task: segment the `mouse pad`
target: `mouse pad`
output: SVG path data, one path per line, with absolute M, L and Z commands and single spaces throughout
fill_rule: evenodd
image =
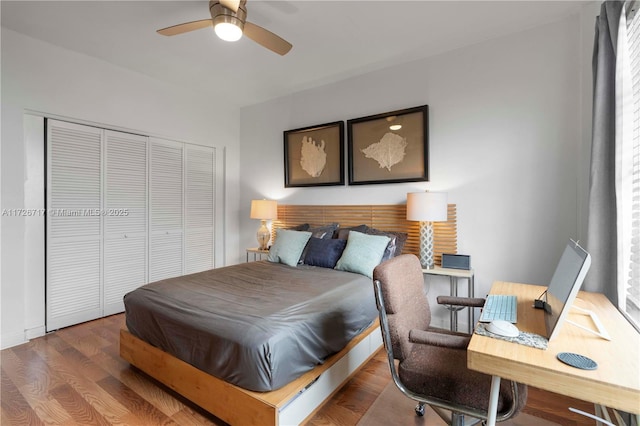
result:
M 519 335 L 516 337 L 506 337 L 497 335 L 489 332 L 486 329 L 485 323 L 478 323 L 475 329 L 475 333 L 480 335 L 499 339 L 524 345 L 532 347 L 539 349 L 547 349 L 548 339 L 540 335 L 532 333 L 520 331 Z

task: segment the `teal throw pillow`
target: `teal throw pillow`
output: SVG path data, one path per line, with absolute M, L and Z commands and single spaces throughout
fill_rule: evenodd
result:
M 342 255 L 336 264 L 335 269 L 362 274 L 371 278 L 375 267 L 380 263 L 386 248 L 390 240 L 390 237 L 379 235 L 369 235 L 354 231 L 350 231 L 348 235 L 347 243 Z
M 291 266 L 296 266 L 300 259 L 302 253 L 312 233 L 305 231 L 298 231 L 282 229 L 278 229 L 276 232 L 276 239 L 269 252 L 268 259 L 270 262 L 281 263 Z

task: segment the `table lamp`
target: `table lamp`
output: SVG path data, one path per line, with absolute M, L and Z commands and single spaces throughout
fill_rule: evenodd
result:
M 439 192 L 426 192 L 407 193 L 407 220 L 416 221 L 420 221 L 420 263 L 424 269 L 432 269 L 434 266 L 434 256 L 433 251 L 434 245 L 433 238 L 434 234 L 433 229 L 433 222 L 438 221 L 446 221 L 448 208 L 447 203 L 447 193 Z
M 251 206 L 250 219 L 257 219 L 261 220 L 261 225 L 256 234 L 260 250 L 267 250 L 267 245 L 271 237 L 271 235 L 266 225 L 267 220 L 277 219 L 277 202 L 273 200 L 251 200 Z

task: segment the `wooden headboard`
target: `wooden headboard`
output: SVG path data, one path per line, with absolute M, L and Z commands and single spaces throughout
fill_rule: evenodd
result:
M 278 219 L 274 220 L 272 229 L 290 227 L 306 223 L 312 226 L 319 226 L 334 223 L 339 223 L 341 227 L 349 227 L 363 224 L 381 230 L 408 233 L 408 238 L 402 253 L 419 254 L 419 222 L 406 220 L 406 205 L 294 205 L 278 204 Z M 457 237 L 456 204 L 448 204 L 448 222 L 434 222 L 434 247 L 435 263 L 440 266 L 442 253 L 457 254 Z

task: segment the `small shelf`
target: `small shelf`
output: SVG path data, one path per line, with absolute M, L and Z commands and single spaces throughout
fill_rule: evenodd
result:
M 270 254 L 268 249 L 262 250 L 259 248 L 247 248 L 246 251 L 246 261 L 249 262 L 250 254 L 253 254 L 253 261 L 262 260 L 262 256 Z

